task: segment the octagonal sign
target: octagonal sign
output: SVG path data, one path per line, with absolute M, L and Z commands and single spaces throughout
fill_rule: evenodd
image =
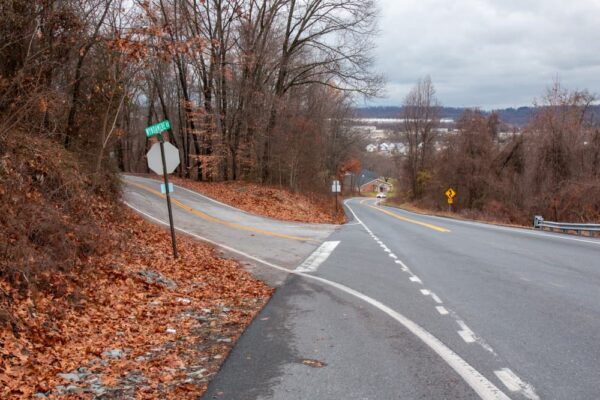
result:
M 159 175 L 163 175 L 163 169 L 160 146 L 160 143 L 154 143 L 147 154 L 148 167 L 154 172 Z M 179 166 L 180 162 L 179 152 L 177 148 L 168 142 L 164 142 L 164 146 L 166 165 L 166 170 L 167 174 L 170 174 Z

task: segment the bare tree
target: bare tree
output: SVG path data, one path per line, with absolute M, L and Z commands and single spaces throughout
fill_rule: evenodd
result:
M 277 66 L 277 76 L 274 88 L 274 100 L 271 106 L 270 117 L 266 130 L 262 164 L 262 181 L 268 180 L 269 164 L 271 149 L 271 136 L 277 124 L 277 117 L 282 97 L 294 87 L 312 84 L 325 85 L 343 91 L 354 92 L 369 96 L 377 95 L 382 80 L 371 73 L 372 60 L 369 55 L 372 47 L 371 39 L 375 33 L 376 8 L 373 0 L 287 0 L 284 4 L 284 29 L 281 41 L 281 49 Z
M 440 106 L 435 93 L 435 89 L 430 77 L 420 79 L 404 100 L 402 112 L 403 126 L 400 135 L 404 140 L 407 146 L 406 159 L 404 163 L 404 168 L 412 193 L 413 198 L 418 198 L 422 193 L 423 187 L 430 174 L 428 170 L 434 150 L 434 144 L 436 136 L 436 128 L 439 124 L 439 112 Z

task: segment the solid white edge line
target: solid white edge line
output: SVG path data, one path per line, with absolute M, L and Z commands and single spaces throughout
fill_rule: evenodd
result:
M 270 267 L 290 274 L 304 277 L 335 288 L 345 293 L 353 296 L 375 307 L 395 320 L 416 336 L 447 363 L 483 400 L 510 400 L 510 398 L 478 371 L 451 349 L 433 335 L 411 320 L 387 306 L 378 301 L 344 285 L 316 276 L 296 272 L 274 264 L 244 252 L 181 229 L 176 227 L 177 230 L 196 238 Z M 127 202 L 123 202 L 129 207 L 143 215 L 168 227 L 168 223 L 138 209 Z M 346 203 L 345 204 L 359 223 L 365 227 L 364 223 L 359 219 L 351 208 Z

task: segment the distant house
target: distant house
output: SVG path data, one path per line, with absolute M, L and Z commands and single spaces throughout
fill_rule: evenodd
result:
M 380 192 L 387 193 L 393 189 L 393 185 L 381 178 L 377 178 L 365 183 L 360 186 L 360 192 L 363 193 L 371 193 L 369 192 L 380 193 Z
M 382 152 L 390 152 L 391 150 L 390 145 L 387 143 L 381 143 L 379 146 L 379 151 Z
M 406 155 L 408 151 L 408 150 L 407 146 L 403 143 L 395 143 L 394 146 L 394 153 L 402 155 Z
M 342 189 L 344 194 L 351 194 L 358 193 L 360 187 L 366 183 L 373 180 L 379 176 L 374 172 L 369 170 L 363 169 L 358 174 L 347 172 L 343 178 Z
M 373 171 L 367 170 L 368 169 L 365 169 L 361 170 L 357 177 L 355 181 L 355 189 L 357 190 L 366 183 L 378 178 L 378 174 Z

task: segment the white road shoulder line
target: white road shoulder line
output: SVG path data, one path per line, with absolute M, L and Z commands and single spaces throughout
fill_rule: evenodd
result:
M 306 273 L 315 272 L 322 263 L 327 260 L 327 259 L 335 249 L 339 245 L 340 241 L 326 241 L 306 259 L 301 265 L 296 268 L 295 272 L 302 272 Z
M 411 282 L 422 284 L 422 282 L 420 278 L 416 276 L 412 276 L 409 278 Z
M 338 289 L 367 303 L 383 312 L 399 323 L 421 340 L 451 367 L 483 400 L 510 400 L 510 398 L 477 370 L 433 335 L 417 324 L 384 304 L 353 289 L 332 281 L 312 275 L 292 271 L 244 252 L 181 229 L 177 227 L 177 230 L 196 238 L 270 267 L 280 271 L 304 277 Z M 139 213 L 167 227 L 168 223 L 138 209 L 125 201 L 125 204 Z M 365 227 L 364 223 L 358 219 L 353 210 L 348 207 L 358 222 Z
M 507 388 L 509 390 L 514 393 L 518 393 L 531 400 L 539 400 L 539 396 L 537 395 L 533 386 L 527 383 L 522 381 L 513 371 L 508 368 L 504 368 L 493 372 L 498 378 Z

